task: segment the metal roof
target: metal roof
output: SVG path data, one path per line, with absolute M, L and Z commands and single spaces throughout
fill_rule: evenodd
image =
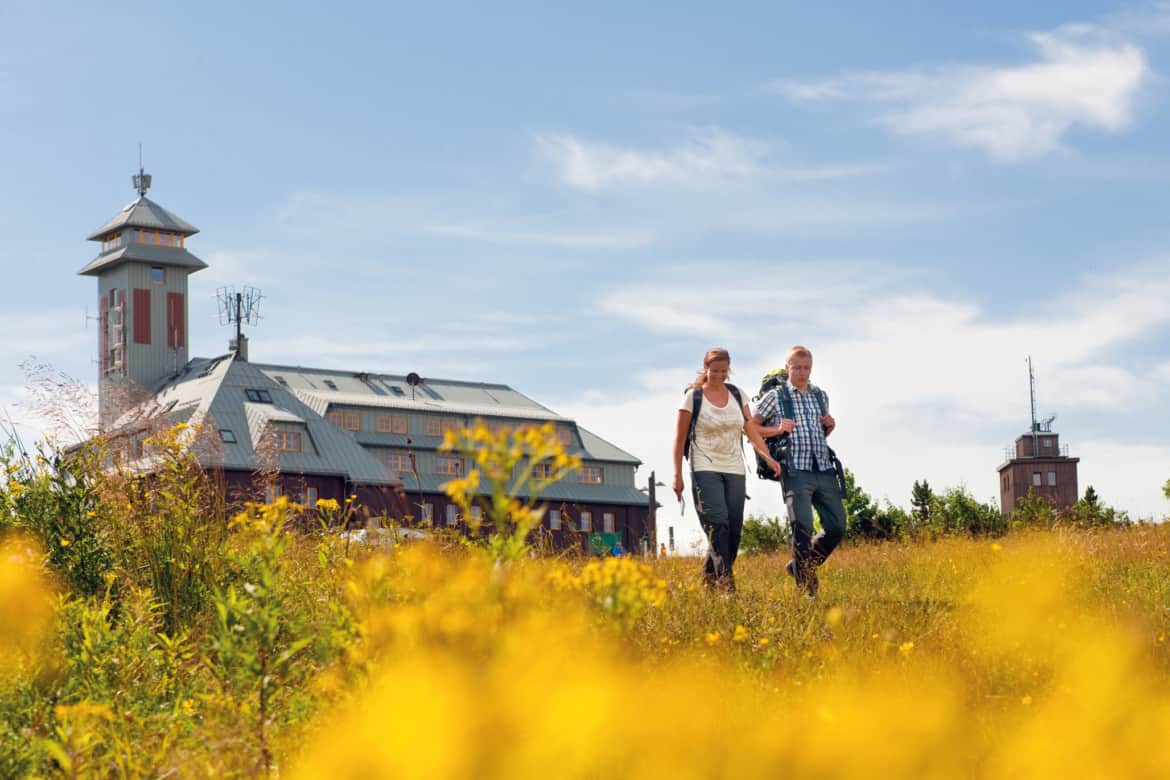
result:
M 107 234 L 124 227 L 138 227 L 170 231 L 187 235 L 192 235 L 199 232 L 194 226 L 142 195 L 126 206 L 117 214 L 88 236 L 88 240 L 99 240 Z
M 208 267 L 207 264 L 184 248 L 131 243 L 101 254 L 80 270 L 77 274 L 96 276 L 122 263 L 137 261 L 166 266 L 188 268 L 192 273 Z

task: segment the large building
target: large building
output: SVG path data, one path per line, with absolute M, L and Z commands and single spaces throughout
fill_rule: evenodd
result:
M 481 420 L 491 426 L 552 423 L 568 452 L 582 457 L 579 472 L 547 489 L 541 497 L 547 507 L 543 529 L 557 546 L 599 551 L 619 540 L 626 550 L 654 549 L 656 537 L 649 497 L 634 484 L 639 459 L 504 384 L 421 377 L 417 375 L 344 371 L 250 362 L 246 339 L 238 337 L 227 354 L 211 358 L 188 357 L 188 276 L 208 266 L 187 249 L 187 241 L 198 229 L 145 197 L 151 181 L 141 170 L 135 180 L 138 197 L 88 237 L 101 245 L 99 254 L 79 272 L 97 278 L 99 298 L 99 412 L 102 429 L 126 440 L 131 451 L 147 433 L 146 420 L 197 423 L 213 435 L 215 446 L 201 450 L 202 465 L 220 474 L 231 498 L 270 499 L 279 494 L 310 506 L 316 499 L 357 497 L 356 502 L 373 516 L 411 517 L 438 526 L 466 528 L 468 519 L 446 498 L 442 485 L 470 467 L 459 456 L 437 451 L 445 431 Z

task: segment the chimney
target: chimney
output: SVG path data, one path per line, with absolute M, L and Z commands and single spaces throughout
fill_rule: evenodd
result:
M 248 340 L 245 335 L 241 334 L 236 338 L 229 340 L 229 350 L 236 352 L 237 358 L 244 362 L 248 362 Z

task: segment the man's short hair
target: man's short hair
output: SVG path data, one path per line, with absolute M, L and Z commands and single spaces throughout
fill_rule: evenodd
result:
M 811 362 L 812 358 L 812 353 L 808 348 L 801 345 L 795 345 L 788 350 L 785 362 L 786 365 L 790 364 L 793 359 L 797 357 L 807 357 Z

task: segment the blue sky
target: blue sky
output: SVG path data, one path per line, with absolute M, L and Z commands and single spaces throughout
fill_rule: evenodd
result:
M 828 388 L 839 420 L 836 445 L 869 492 L 905 505 L 915 478 L 994 497 L 1001 452 L 1029 423 L 1025 355 L 1035 360 L 1041 407 L 1081 461 L 1080 482 L 1138 516 L 1165 515 L 1160 486 L 1170 473 L 1170 230 L 1165 195 L 1170 178 L 1170 4 L 860 3 L 823 8 L 744 4 L 414 5 L 19 3 L 0 0 L 0 260 L 8 273 L 9 336 L 0 347 L 0 403 L 32 432 L 19 362 L 30 354 L 86 381 L 95 379 L 96 332 L 83 321 L 96 299 L 94 280 L 74 275 L 97 251 L 84 237 L 131 199 L 139 140 L 155 184 L 150 196 L 203 230 L 187 246 L 212 266 L 192 279 L 191 354 L 221 353 L 229 335 L 216 321 L 213 290 L 226 284 L 262 287 L 264 321 L 251 333 L 253 359 L 507 382 L 624 446 L 668 477 L 672 420 L 680 391 L 709 345 L 730 347 L 735 375 L 748 388 L 797 341 L 815 351 L 814 379 Z M 774 487 L 751 488 L 756 512 L 778 511 Z

